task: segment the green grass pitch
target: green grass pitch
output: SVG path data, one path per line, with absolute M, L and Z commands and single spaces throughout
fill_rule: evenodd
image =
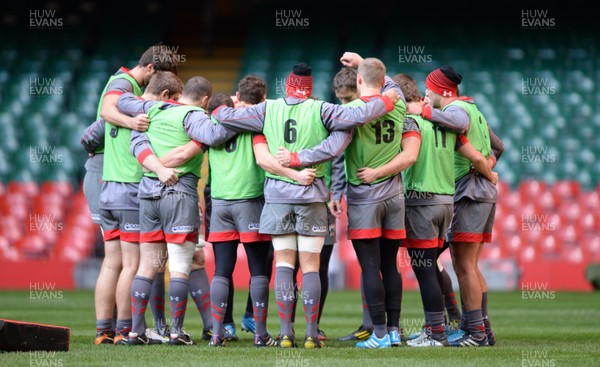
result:
M 383 350 L 357 350 L 351 342 L 328 341 L 323 350 L 289 349 L 257 349 L 252 346 L 252 335 L 241 331 L 239 322 L 245 305 L 247 292 L 241 291 L 235 294 L 234 316 L 240 341 L 229 343 L 227 348 L 210 348 L 199 337 L 201 333 L 201 320 L 191 298 L 185 322 L 187 331 L 200 343 L 196 346 L 170 347 L 166 345 L 133 347 L 105 345 L 96 347 L 93 343 L 95 331 L 93 293 L 88 291 L 64 292 L 48 297 L 22 292 L 2 291 L 0 295 L 0 317 L 12 319 L 71 327 L 71 351 L 66 353 L 50 352 L 12 353 L 0 353 L 0 366 L 106 366 L 110 365 L 133 366 L 293 366 L 480 366 L 587 366 L 600 365 L 600 293 L 588 294 L 556 292 L 535 295 L 518 292 L 490 293 L 489 298 L 491 319 L 498 341 L 495 347 L 470 349 L 452 348 L 430 348 L 416 349 L 405 346 Z M 354 291 L 330 292 L 320 326 L 332 340 L 358 328 L 361 321 L 360 293 Z M 422 308 L 418 292 L 404 292 L 402 322 L 409 333 L 415 331 L 422 321 Z M 275 303 L 271 292 L 268 328 L 273 335 L 278 333 L 278 321 Z M 302 341 L 305 328 L 303 313 L 299 304 L 296 331 L 298 341 Z

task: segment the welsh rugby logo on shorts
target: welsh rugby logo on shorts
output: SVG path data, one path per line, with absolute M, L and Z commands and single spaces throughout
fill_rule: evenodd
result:
M 172 232 L 175 233 L 188 233 L 193 231 L 193 226 L 186 226 L 180 225 L 182 226 L 173 226 L 172 228 Z
M 312 232 L 327 232 L 327 226 L 320 226 L 314 225 L 312 228 Z
M 251 230 L 259 230 L 260 228 L 260 224 L 258 223 L 250 222 L 248 225 L 248 229 Z
M 139 224 L 129 223 L 125 223 L 124 225 L 124 229 L 127 231 L 138 231 L 140 230 L 140 226 Z

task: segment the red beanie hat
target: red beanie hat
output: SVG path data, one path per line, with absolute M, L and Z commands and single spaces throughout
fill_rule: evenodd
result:
M 427 76 L 425 84 L 428 89 L 444 97 L 458 97 L 458 86 L 462 80 L 462 76 L 455 71 L 451 66 L 444 66 L 433 71 Z
M 293 66 L 293 70 L 288 76 L 286 80 L 286 92 L 287 96 L 295 97 L 300 98 L 309 98 L 312 94 L 312 87 L 313 83 L 312 78 L 312 70 L 308 65 L 304 63 L 300 63 Z

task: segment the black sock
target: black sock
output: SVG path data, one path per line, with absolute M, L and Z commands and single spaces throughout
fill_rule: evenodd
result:
M 294 291 L 296 296 L 294 298 L 292 309 L 291 319 L 292 327 L 295 322 L 296 311 L 297 307 L 297 303 L 299 291 L 297 279 L 298 279 L 299 265 L 299 260 L 298 253 L 296 259 L 296 264 L 293 273 L 293 277 Z
M 411 265 L 417 279 L 425 312 L 426 324 L 431 330 L 433 337 L 437 340 L 443 339 L 444 329 L 444 305 L 443 296 L 437 274 L 437 248 L 422 249 L 414 248 L 407 249 L 411 259 Z
M 323 312 L 325 301 L 327 297 L 329 286 L 329 280 L 328 276 L 329 270 L 329 264 L 333 249 L 333 245 L 327 245 L 323 247 L 320 256 L 320 266 L 319 273 L 321 284 L 321 288 L 320 307 L 318 319 L 316 324 L 320 324 L 321 317 Z
M 380 247 L 380 238 L 368 239 L 352 240 L 353 246 L 355 250 L 361 267 L 365 294 L 370 315 L 374 325 L 374 329 L 378 338 L 382 337 L 383 330 L 387 331 L 386 323 L 385 296 L 385 291 L 382 279 L 380 273 L 380 267 L 381 263 L 379 245 Z
M 383 238 L 380 241 L 381 264 L 380 268 L 385 292 L 385 305 L 387 317 L 387 324 L 388 328 L 394 328 L 399 329 L 400 325 L 400 320 L 401 306 L 403 287 L 401 274 L 398 272 L 397 263 L 397 255 L 400 245 L 400 240 L 394 240 Z

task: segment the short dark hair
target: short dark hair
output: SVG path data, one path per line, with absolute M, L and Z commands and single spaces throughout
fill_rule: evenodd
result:
M 153 94 L 157 95 L 164 91 L 165 89 L 169 91 L 169 96 L 182 92 L 184 85 L 180 78 L 175 75 L 174 73 L 166 71 L 161 71 L 154 74 L 146 87 L 146 91 Z
M 342 68 L 335 76 L 333 80 L 332 87 L 334 92 L 344 89 L 348 89 L 353 91 L 357 91 L 357 85 L 356 81 L 357 73 L 355 69 L 349 68 Z
M 205 78 L 201 76 L 197 76 L 193 77 L 186 82 L 183 89 L 183 95 L 193 100 L 199 100 L 207 95 L 210 98 L 212 94 L 212 83 Z
M 244 102 L 252 104 L 257 104 L 262 102 L 267 92 L 267 88 L 266 81 L 262 78 L 258 76 L 254 75 L 247 75 L 239 81 L 238 85 L 239 99 Z
M 418 102 L 422 100 L 421 95 L 418 88 L 416 80 L 409 75 L 401 73 L 399 73 L 392 78 L 395 83 L 399 86 L 403 93 L 407 102 Z
M 234 107 L 234 103 L 230 96 L 224 93 L 215 93 L 211 98 L 208 104 L 207 110 L 210 115 L 213 111 L 220 106 L 224 104 L 228 107 Z
M 154 65 L 155 71 L 169 71 L 177 75 L 177 60 L 178 58 L 176 53 L 172 51 L 169 47 L 161 44 L 156 44 L 147 49 L 142 55 L 138 63 L 139 65 L 144 67 L 150 64 Z

